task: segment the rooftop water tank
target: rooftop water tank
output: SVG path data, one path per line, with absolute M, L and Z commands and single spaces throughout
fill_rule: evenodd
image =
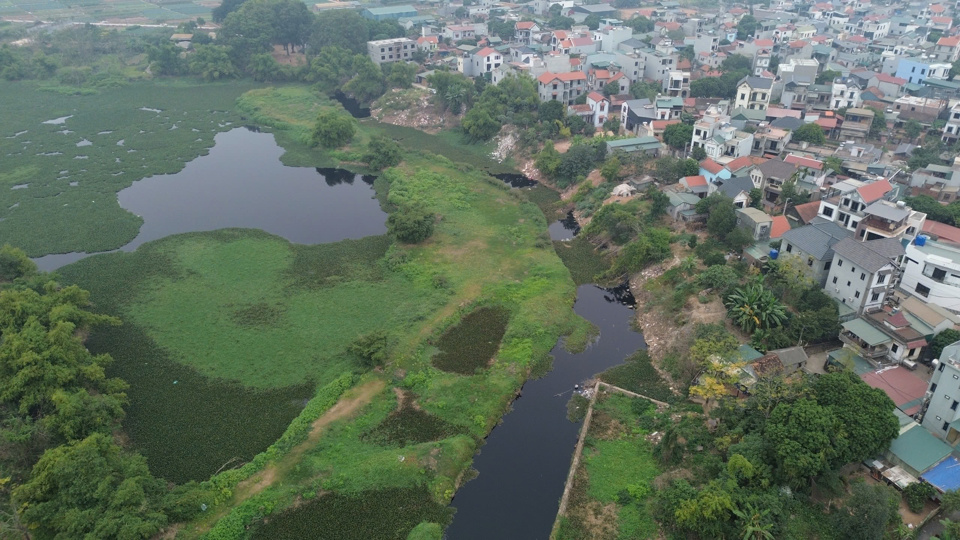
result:
M 915 240 L 915 244 L 918 246 L 924 246 L 928 238 L 924 235 L 918 235 Z

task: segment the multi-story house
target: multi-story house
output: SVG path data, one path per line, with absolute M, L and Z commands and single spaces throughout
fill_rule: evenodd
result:
M 960 139 L 960 101 L 956 101 L 950 109 L 949 116 L 946 124 L 943 129 L 942 141 L 946 144 L 951 145 Z
M 855 229 L 855 238 L 864 241 L 882 238 L 895 238 L 899 240 L 913 240 L 921 231 L 926 217 L 925 213 L 912 210 L 902 201 L 894 202 L 883 200 L 879 200 L 863 208 L 861 218 Z
M 534 44 L 535 39 L 539 36 L 541 29 L 537 23 L 532 21 L 518 21 L 515 26 L 515 34 L 514 39 L 520 43 L 529 46 Z
M 925 123 L 930 123 L 936 120 L 946 104 L 947 101 L 933 98 L 926 98 L 911 96 L 902 96 L 894 101 L 892 109 L 899 113 L 899 118 L 906 120 L 913 119 Z
M 492 73 L 494 69 L 498 68 L 504 61 L 503 55 L 498 51 L 490 47 L 484 47 L 466 55 L 462 58 L 463 62 L 461 71 L 467 76 L 472 77 L 480 76 L 488 73 Z
M 779 155 L 790 141 L 792 136 L 792 132 L 788 130 L 773 127 L 765 123 L 761 123 L 757 130 L 753 135 L 753 145 L 752 152 L 757 155 L 769 155 L 774 156 Z
M 418 49 L 416 41 L 408 38 L 395 38 L 391 39 L 368 41 L 367 43 L 368 55 L 373 62 L 377 64 L 381 64 L 402 61 L 410 61 L 414 52 Z
M 852 233 L 834 223 L 824 220 L 814 219 L 810 224 L 791 229 L 783 233 L 779 257 L 784 260 L 794 256 L 799 267 L 803 269 L 805 274 L 822 288 L 826 283 L 834 256 L 833 246 L 843 239 L 851 237 Z
M 666 77 L 663 82 L 663 90 L 666 95 L 670 97 L 676 97 L 685 98 L 690 95 L 690 72 L 686 71 L 672 71 L 668 72 Z
M 840 137 L 844 140 L 852 140 L 855 142 L 863 142 L 867 139 L 875 116 L 874 112 L 868 109 L 858 108 L 849 108 L 840 127 Z
M 753 74 L 758 77 L 769 70 L 772 57 L 772 52 L 768 49 L 761 49 L 756 52 L 753 63 Z
M 956 61 L 960 56 L 960 35 L 955 36 L 942 37 L 938 40 L 933 52 L 935 59 L 941 61 L 951 63 Z
M 839 241 L 832 246 L 834 256 L 832 261 L 824 263 L 828 270 L 828 276 L 824 291 L 838 302 L 852 309 L 857 316 L 867 310 L 882 307 L 887 297 L 895 289 L 900 258 L 904 253 L 904 248 L 896 238 L 887 238 L 862 242 L 849 237 Z
M 861 93 L 861 89 L 859 85 L 853 81 L 841 79 L 836 79 L 832 85 L 830 109 L 835 110 L 842 108 L 851 108 L 860 107 L 862 103 Z
M 915 58 L 899 58 L 896 67 L 895 76 L 906 80 L 910 83 L 923 84 L 926 79 L 937 79 L 944 80 L 948 78 L 951 64 L 945 63 L 939 63 L 932 61 L 924 54 L 919 59 Z
M 629 91 L 630 80 L 621 72 L 612 66 L 609 66 L 613 69 L 602 69 L 592 68 L 587 71 L 587 83 L 590 90 L 601 92 L 609 85 L 613 85 L 613 95 L 625 94 Z
M 852 232 L 857 230 L 859 223 L 866 215 L 862 212 L 868 206 L 878 201 L 885 200 L 892 200 L 900 193 L 886 179 L 871 183 L 867 183 L 852 179 L 848 179 L 831 186 L 820 201 L 818 213 L 819 216 L 834 222 Z
M 741 108 L 753 110 L 764 110 L 768 107 L 770 100 L 773 80 L 768 78 L 756 77 L 749 76 L 742 79 L 738 84 L 734 108 Z
M 613 26 L 607 26 L 601 25 L 599 29 L 593 32 L 592 38 L 594 42 L 598 44 L 598 51 L 611 52 L 617 50 L 619 44 L 632 38 L 632 29 L 621 25 Z
M 798 171 L 798 167 L 794 164 L 789 163 L 776 159 L 770 159 L 760 164 L 751 171 L 750 175 L 756 187 L 762 190 L 763 194 L 763 201 L 765 205 L 772 206 L 776 204 L 780 196 L 784 183 L 791 180 L 795 180 L 795 176 Z
M 960 417 L 960 340 L 943 348 L 939 358 L 938 365 L 931 376 L 928 393 L 929 399 L 921 424 L 924 428 L 947 441 L 951 445 L 956 444 L 960 438 L 960 425 L 955 424 Z
M 897 308 L 883 307 L 870 309 L 861 316 L 843 323 L 841 332 L 839 336 L 845 347 L 867 360 L 874 366 L 885 366 L 902 364 L 915 367 L 915 361 L 919 359 L 922 350 L 927 344 L 925 336 L 912 326 L 910 320 Z
M 922 235 L 907 245 L 900 286 L 901 291 L 914 295 L 930 304 L 938 305 L 954 313 L 960 313 L 960 248 L 954 244 L 930 240 Z
M 568 105 L 572 105 L 577 98 L 586 91 L 586 74 L 578 71 L 559 73 L 546 72 L 538 77 L 538 91 L 540 99 L 543 102 L 554 100 L 559 101 Z

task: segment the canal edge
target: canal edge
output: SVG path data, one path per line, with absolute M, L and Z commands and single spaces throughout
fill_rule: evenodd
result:
M 670 404 L 598 380 L 594 386 L 594 391 L 589 403 L 582 427 L 580 431 L 563 492 L 556 517 L 550 535 L 550 540 L 555 540 L 561 517 L 565 515 L 573 480 L 580 463 L 583 448 L 590 425 L 594 406 L 601 387 L 605 387 L 610 390 L 619 392 L 633 397 L 646 399 L 654 403 L 659 407 L 667 408 Z

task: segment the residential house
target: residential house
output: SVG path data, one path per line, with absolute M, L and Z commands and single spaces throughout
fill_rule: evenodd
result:
M 942 438 L 947 439 L 950 444 L 956 444 L 960 438 L 960 405 L 960 342 L 956 342 L 943 348 L 939 358 L 938 364 L 931 377 L 928 393 L 930 397 L 921 422 L 923 427 Z
M 679 183 L 691 193 L 695 194 L 701 199 L 706 197 L 709 191 L 709 187 L 705 177 L 701 175 L 694 176 L 691 176 L 680 178 Z
M 858 229 L 860 221 L 865 217 L 864 210 L 870 205 L 878 201 L 895 199 L 899 192 L 885 179 L 869 183 L 848 179 L 830 186 L 825 195 L 820 201 L 818 214 L 823 218 L 837 223 L 852 232 Z
M 781 238 L 780 259 L 796 257 L 804 271 L 819 287 L 824 287 L 834 257 L 833 246 L 842 239 L 851 237 L 852 233 L 834 223 L 825 220 L 815 219 L 811 224 L 791 229 L 783 234 Z
M 439 38 L 435 34 L 430 36 L 423 36 L 419 37 L 416 41 L 418 49 L 425 52 L 429 52 L 436 51 L 439 45 Z
M 758 129 L 753 135 L 753 146 L 752 150 L 754 154 L 776 156 L 782 152 L 790 141 L 793 132 L 773 127 L 765 123 L 761 123 Z
M 821 187 L 830 170 L 826 169 L 823 162 L 813 158 L 790 153 L 784 159 L 785 162 L 797 165 L 804 181 L 814 184 L 819 187 Z
M 768 78 L 747 76 L 738 83 L 736 96 L 734 107 L 755 110 L 764 110 L 768 107 L 771 97 L 773 80 Z
M 613 95 L 625 94 L 629 91 L 630 81 L 622 72 L 608 69 L 600 69 L 590 68 L 587 73 L 587 83 L 589 88 L 595 91 L 602 92 L 607 85 L 613 84 Z
M 722 165 L 711 158 L 707 156 L 700 164 L 700 175 L 704 176 L 709 184 L 714 184 L 718 181 L 726 180 L 732 177 L 731 172 Z
M 764 204 L 771 206 L 775 205 L 779 198 L 784 183 L 791 180 L 795 180 L 795 176 L 798 171 L 798 167 L 794 164 L 775 159 L 771 159 L 759 165 L 751 171 L 750 175 L 756 187 L 762 190 Z
M 749 206 L 750 202 L 750 191 L 754 189 L 752 181 L 748 176 L 738 176 L 727 179 L 722 179 L 711 185 L 712 192 L 719 192 L 732 199 L 735 208 L 745 208 Z M 774 235 L 771 231 L 771 239 Z
M 848 80 L 840 79 L 836 79 L 832 85 L 831 102 L 830 109 L 835 110 L 842 108 L 853 108 L 862 106 L 861 87 L 856 83 Z
M 574 72 L 557 73 L 547 72 L 538 77 L 538 91 L 540 99 L 543 102 L 554 100 L 563 102 L 568 105 L 573 105 L 575 100 L 586 91 L 586 73 L 576 71 Z
M 698 218 L 695 208 L 700 199 L 697 195 L 684 191 L 665 190 L 664 192 L 668 198 L 667 212 L 673 220 L 688 222 L 694 221 Z
M 481 76 L 487 73 L 491 73 L 494 69 L 499 67 L 504 61 L 503 55 L 495 49 L 490 47 L 483 47 L 463 57 L 462 72 L 467 76 L 472 77 Z
M 867 241 L 882 238 L 892 238 L 911 241 L 920 233 L 927 214 L 913 210 L 902 201 L 894 202 L 879 200 L 863 208 L 862 213 L 863 217 L 855 228 L 855 237 L 860 240 Z
M 904 249 L 896 238 L 886 238 L 861 242 L 849 237 L 841 240 L 833 245 L 834 256 L 833 261 L 824 264 L 830 266 L 825 291 L 830 296 L 840 303 L 846 305 L 859 315 L 867 310 L 883 306 L 886 299 L 896 285 L 899 259 L 904 253 Z
M 933 52 L 935 59 L 947 63 L 952 63 L 960 58 L 960 35 L 941 37 L 937 42 Z
M 911 96 L 904 96 L 895 100 L 893 104 L 893 110 L 899 113 L 899 119 L 904 120 L 908 120 L 912 119 L 924 123 L 931 123 L 936 120 L 946 104 L 944 100 Z
M 368 55 L 374 63 L 379 64 L 391 63 L 401 61 L 411 61 L 413 53 L 418 50 L 417 42 L 411 39 L 405 38 L 398 38 L 370 41 L 367 42 Z
M 900 289 L 925 301 L 942 307 L 954 313 L 960 313 L 960 247 L 954 244 L 930 240 L 921 235 L 907 245 L 900 285 Z
M 960 101 L 957 101 L 951 106 L 946 124 L 943 129 L 942 141 L 947 144 L 951 145 L 960 139 Z
M 856 142 L 864 142 L 868 136 L 875 116 L 874 112 L 868 109 L 856 108 L 849 108 L 840 126 L 840 138 L 846 140 L 852 140 Z
M 455 42 L 463 40 L 467 40 L 475 38 L 477 35 L 477 29 L 475 25 L 469 24 L 467 25 L 449 25 L 444 28 L 441 35 L 442 35 L 449 40 Z
M 515 25 L 515 32 L 514 37 L 515 41 L 525 45 L 530 46 L 534 44 L 541 31 L 540 27 L 536 22 L 530 21 L 518 21 Z
M 753 239 L 758 242 L 769 240 L 772 227 L 772 217 L 761 210 L 747 206 L 736 209 L 737 223 L 737 227 L 743 228 L 750 232 Z
M 684 71 L 680 71 L 670 70 L 663 82 L 663 90 L 666 95 L 670 97 L 676 97 L 685 98 L 690 95 L 690 72 Z

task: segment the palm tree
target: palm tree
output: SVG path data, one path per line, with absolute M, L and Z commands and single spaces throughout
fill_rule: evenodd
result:
M 743 533 L 742 540 L 773 540 L 774 536 L 770 531 L 773 525 L 765 519 L 771 510 L 767 509 L 761 510 L 749 502 L 743 510 L 737 509 L 733 509 L 733 513 L 741 520 L 743 527 Z
M 726 298 L 726 304 L 730 315 L 738 326 L 747 333 L 752 333 L 758 329 L 767 329 L 781 326 L 787 317 L 785 307 L 778 301 L 774 295 L 758 281 L 737 289 Z

